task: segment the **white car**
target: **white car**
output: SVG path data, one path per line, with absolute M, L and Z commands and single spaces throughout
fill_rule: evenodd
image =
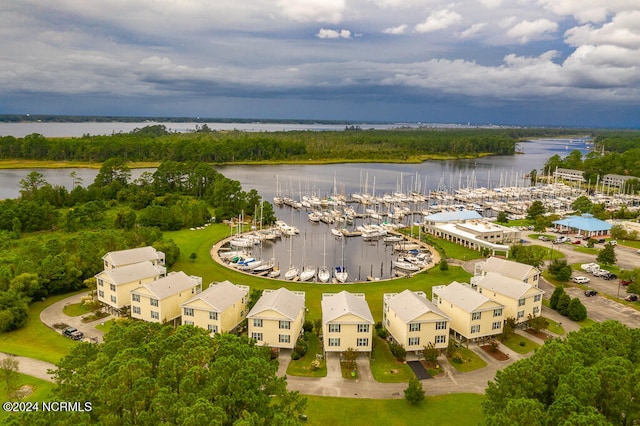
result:
M 575 276 L 577 277 L 573 277 L 572 281 L 575 283 L 581 284 L 585 284 L 590 282 L 590 280 L 588 277 L 582 276 Z

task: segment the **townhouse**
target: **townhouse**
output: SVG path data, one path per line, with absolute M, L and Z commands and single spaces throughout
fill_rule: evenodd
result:
M 154 265 L 149 261 L 142 262 L 128 265 L 112 269 L 110 268 L 96 274 L 96 286 L 98 299 L 105 307 L 108 312 L 118 315 L 126 311 L 131 304 L 131 290 L 143 285 L 151 282 L 163 277 L 166 271 L 163 267 L 158 267 Z
M 491 257 L 483 262 L 476 262 L 474 274 L 476 276 L 485 275 L 491 272 L 497 273 L 507 277 L 521 281 L 532 285 L 538 287 L 541 271 L 533 266 L 517 262 L 496 257 Z
M 248 334 L 259 345 L 263 345 L 275 348 L 285 348 L 290 349 L 294 348 L 303 326 L 305 315 L 305 292 L 292 292 L 285 288 L 280 288 L 276 290 L 264 290 L 261 297 L 247 315 L 248 323 Z
M 338 293 L 326 293 L 322 295 L 321 306 L 322 310 L 323 344 L 324 352 L 343 352 L 350 348 L 360 352 L 372 352 L 374 320 L 368 305 L 365 299 L 365 295 L 360 293 L 355 294 L 345 291 Z
M 117 268 L 146 261 L 150 262 L 157 267 L 164 267 L 165 263 L 165 254 L 150 246 L 143 247 L 110 252 L 109 252 L 102 257 L 104 266 L 104 270 Z

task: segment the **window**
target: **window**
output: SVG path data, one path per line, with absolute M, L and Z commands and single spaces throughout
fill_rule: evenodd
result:
M 209 319 L 212 320 L 218 320 L 218 314 L 219 313 L 210 311 L 209 314 Z
M 282 343 L 290 343 L 290 335 L 286 334 L 280 334 L 279 337 L 279 342 Z
M 192 308 L 184 308 L 184 314 L 185 316 L 189 316 L 193 317 L 194 315 L 194 309 Z
M 538 294 L 534 296 L 534 302 L 540 302 L 541 300 L 541 296 L 542 298 L 541 294 Z
M 111 302 L 115 304 L 116 302 L 117 304 L 117 300 L 116 296 L 112 296 L 114 295 L 110 296 L 110 298 Z
M 421 324 L 419 323 L 410 323 L 409 326 L 409 331 L 412 332 L 419 332 L 421 327 Z
M 156 311 L 151 311 L 150 314 L 151 314 L 151 318 L 154 319 L 159 319 L 159 313 Z
M 279 321 L 279 329 L 290 329 L 290 321 Z
M 263 325 L 262 319 L 253 319 L 253 326 L 256 327 L 262 327 Z
M 328 346 L 331 347 L 336 347 L 340 346 L 340 338 L 329 338 L 328 341 Z
M 156 299 L 151 298 L 150 301 L 150 305 L 156 307 L 158 306 L 158 300 Z
M 251 338 L 257 341 L 262 341 L 263 339 L 263 333 L 259 332 L 252 332 Z
M 100 290 L 98 291 L 98 295 L 100 298 L 104 298 L 104 291 Z
M 369 324 L 358 324 L 358 332 L 361 333 L 365 333 L 369 332 Z
M 480 329 L 480 325 L 473 325 L 471 328 L 471 332 L 472 334 L 479 333 Z
M 520 300 L 519 298 L 518 305 L 519 306 L 524 306 L 526 301 L 526 299 L 522 298 Z
M 445 321 L 439 321 L 437 322 L 436 323 L 436 330 L 445 330 L 447 327 L 447 322 Z
M 357 346 L 360 347 L 365 347 L 369 345 L 369 339 L 367 338 L 358 338 L 357 341 Z
M 524 317 L 524 310 L 520 311 L 518 311 L 517 314 L 517 319 L 520 319 Z
M 415 346 L 420 344 L 420 338 L 418 337 L 410 337 L 408 341 L 408 345 L 411 346 Z
M 533 308 L 533 312 L 534 314 L 538 314 L 540 311 L 539 306 L 538 308 L 537 306 Z
M 101 279 L 99 279 L 97 280 L 98 286 L 102 287 L 104 284 L 103 280 Z
M 140 295 L 136 294 L 132 294 L 132 301 L 135 302 L 140 302 Z
M 188 321 L 188 320 L 184 322 L 184 325 L 194 325 L 194 322 L 192 321 Z
M 339 333 L 340 331 L 340 324 L 329 324 L 329 332 L 334 333 Z
M 436 336 L 435 337 L 435 343 L 437 344 L 441 344 L 446 343 L 446 335 L 438 335 Z
M 498 321 L 492 323 L 492 330 L 498 330 L 502 328 L 502 322 Z
M 132 309 L 133 314 L 137 314 L 140 315 L 141 313 L 141 308 L 138 306 L 133 306 Z
M 217 325 L 212 324 L 208 324 L 208 331 L 211 333 L 216 333 L 218 332 L 218 328 Z
M 493 317 L 499 317 L 503 315 L 503 309 L 501 308 L 496 308 L 498 309 L 494 309 L 493 313 Z
M 112 291 L 116 291 L 116 287 L 115 284 L 110 284 L 110 290 Z
M 473 312 L 472 314 L 472 318 L 470 319 L 475 320 L 480 320 L 481 318 L 481 312 Z

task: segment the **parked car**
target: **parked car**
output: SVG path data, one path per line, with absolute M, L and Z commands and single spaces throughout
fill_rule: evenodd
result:
M 550 241 L 550 238 L 544 235 L 540 235 L 538 238 L 539 240 L 544 241 Z
M 626 301 L 633 302 L 637 301 L 638 299 L 638 295 L 634 294 L 629 294 L 624 300 Z
M 639 249 L 635 252 L 638 254 L 640 254 L 640 249 Z
M 575 276 L 577 277 L 573 277 L 572 281 L 575 283 L 581 284 L 585 284 L 590 282 L 590 279 L 586 277 L 582 276 Z
M 581 240 L 576 240 L 571 243 L 573 244 L 581 244 Z
M 588 297 L 595 296 L 599 293 L 597 291 L 593 290 L 587 290 L 583 293 Z
M 613 273 L 608 273 L 608 274 L 601 277 L 605 279 L 606 280 L 610 280 L 617 279 L 617 275 Z
M 623 286 L 627 286 L 632 283 L 632 281 L 622 280 L 620 280 L 620 284 Z
M 603 277 L 604 277 L 610 274 L 610 271 L 602 269 L 596 269 L 591 271 L 594 276 Z
M 74 340 L 81 340 L 84 336 L 82 332 L 73 327 L 66 327 L 62 332 L 63 335 Z
M 611 240 L 606 243 L 614 246 L 618 245 L 617 244 L 617 241 L 615 240 Z
M 598 239 L 597 242 L 601 244 L 603 244 L 607 241 L 604 239 Z
M 554 244 L 558 244 L 566 242 L 569 240 L 568 237 L 564 236 L 559 236 L 561 237 L 557 237 L 553 242 Z

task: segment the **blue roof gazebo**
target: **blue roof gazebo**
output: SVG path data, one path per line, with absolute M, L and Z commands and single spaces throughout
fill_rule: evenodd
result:
M 612 225 L 609 223 L 596 218 L 589 214 L 583 214 L 580 216 L 572 216 L 553 222 L 556 227 L 561 230 L 574 230 L 587 236 L 599 236 L 609 234 Z

